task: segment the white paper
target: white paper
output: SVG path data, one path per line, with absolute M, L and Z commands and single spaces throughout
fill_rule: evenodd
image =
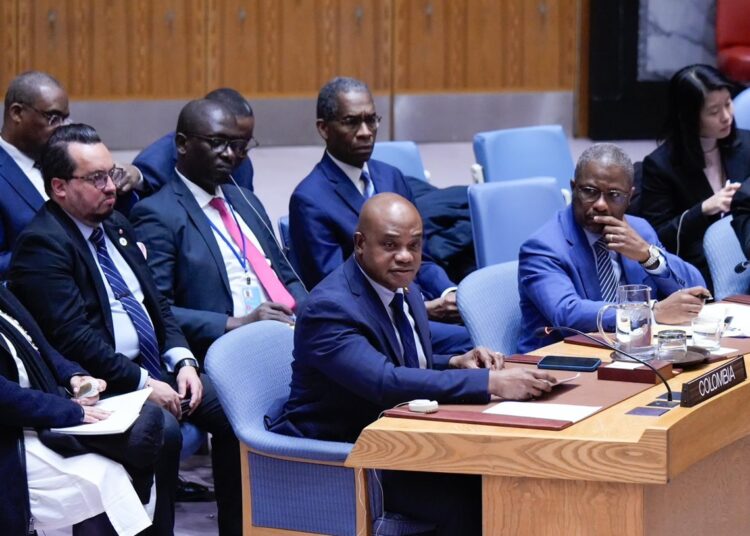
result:
M 720 356 L 722 355 L 726 355 L 737 352 L 739 350 L 731 348 L 721 347 L 721 348 L 713 350 L 709 350 L 711 354 Z
M 609 368 L 617 369 L 634 370 L 638 368 L 644 366 L 640 363 L 634 362 L 614 361 L 614 362 L 607 364 L 605 368 L 611 369 Z
M 519 402 L 508 401 L 501 402 L 485 410 L 483 413 L 533 418 L 559 420 L 564 421 L 577 422 L 600 410 L 602 406 L 585 406 L 577 405 L 529 402 Z
M 730 324 L 723 334 L 724 337 L 741 336 L 750 336 L 750 306 L 741 304 L 731 303 L 713 303 L 705 306 L 701 311 L 701 315 L 711 316 L 732 317 Z
M 80 435 L 105 435 L 123 433 L 133 424 L 138 416 L 143 405 L 152 391 L 151 387 L 98 401 L 95 406 L 112 412 L 110 416 L 103 420 L 93 423 L 61 428 L 52 428 L 51 431 L 65 434 Z

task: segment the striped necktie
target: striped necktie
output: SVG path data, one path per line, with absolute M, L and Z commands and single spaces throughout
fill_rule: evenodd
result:
M 368 199 L 374 195 L 374 186 L 370 177 L 369 173 L 363 169 L 360 178 L 364 186 L 363 193 L 364 198 Z
M 404 295 L 396 292 L 390 304 L 393 314 L 394 321 L 403 349 L 403 358 L 405 366 L 412 368 L 419 368 L 419 363 L 418 354 L 415 341 L 414 332 L 404 310 Z
M 138 336 L 139 344 L 139 353 L 143 366 L 154 379 L 161 379 L 160 353 L 155 332 L 153 327 L 142 304 L 136 300 L 110 256 L 107 250 L 102 229 L 97 227 L 88 239 L 94 244 L 99 264 L 110 286 L 116 300 L 120 302 L 131 320 Z
M 611 303 L 616 301 L 616 292 L 618 284 L 610 257 L 609 251 L 603 237 L 595 242 L 594 246 L 596 266 L 601 292 L 602 300 Z

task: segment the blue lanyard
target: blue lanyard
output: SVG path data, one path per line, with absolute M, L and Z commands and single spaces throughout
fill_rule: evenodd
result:
M 232 243 L 212 221 L 208 218 L 208 223 L 224 242 L 239 262 L 246 274 L 248 273 L 246 253 L 246 248 L 245 237 L 240 226 L 233 208 L 229 202 L 225 199 L 225 203 L 228 205 L 241 236 L 242 244 L 241 256 L 239 250 L 236 250 Z

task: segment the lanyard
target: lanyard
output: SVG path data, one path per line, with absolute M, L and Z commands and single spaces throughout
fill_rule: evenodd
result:
M 239 262 L 246 274 L 248 273 L 248 269 L 247 265 L 248 261 L 246 255 L 246 246 L 245 237 L 240 226 L 232 206 L 226 199 L 225 202 L 228 205 L 239 231 L 242 243 L 242 248 L 241 252 L 232 245 L 232 241 L 226 237 L 222 231 L 208 218 L 208 223 L 224 242 Z

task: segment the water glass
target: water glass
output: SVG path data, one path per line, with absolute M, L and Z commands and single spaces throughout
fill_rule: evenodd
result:
M 687 350 L 687 336 L 685 330 L 663 330 L 658 335 L 658 356 L 660 360 L 673 362 L 678 358 L 684 356 Z
M 698 316 L 692 320 L 693 340 L 693 345 L 710 350 L 714 350 L 720 348 L 720 341 L 724 325 L 724 319 L 720 316 Z

